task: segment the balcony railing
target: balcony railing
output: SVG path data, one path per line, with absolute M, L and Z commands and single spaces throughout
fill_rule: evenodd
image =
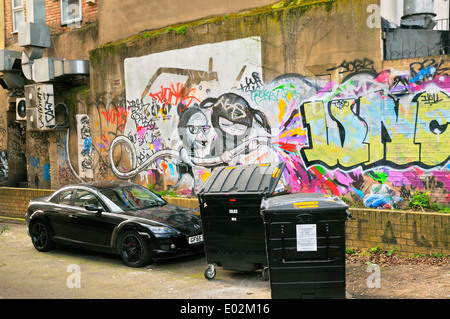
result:
M 437 23 L 433 30 L 440 31 L 445 31 L 450 30 L 449 20 L 450 20 L 449 18 L 445 19 L 437 19 L 435 20 Z

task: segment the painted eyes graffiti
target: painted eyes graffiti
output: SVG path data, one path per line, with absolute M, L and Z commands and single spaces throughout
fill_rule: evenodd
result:
M 210 130 L 210 126 L 208 125 L 187 125 L 187 127 L 190 133 L 193 134 L 198 134 L 200 131 L 204 133 L 205 135 L 209 133 Z
M 244 135 L 246 131 L 248 128 L 246 125 L 235 123 L 228 120 L 223 117 L 219 117 L 219 125 L 221 130 L 231 135 L 240 136 Z

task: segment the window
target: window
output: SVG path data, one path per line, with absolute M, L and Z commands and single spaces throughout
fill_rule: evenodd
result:
M 52 203 L 68 205 L 71 205 L 71 199 L 73 191 L 71 190 L 67 191 L 60 192 L 58 195 L 52 197 L 50 200 Z
M 81 0 L 60 0 L 61 2 L 61 24 L 71 26 L 75 26 L 79 27 L 79 23 L 82 19 Z
M 11 1 L 12 5 L 12 14 L 13 28 L 13 32 L 18 32 L 19 27 L 20 25 L 25 23 L 24 7 L 23 0 L 13 0 Z
M 88 205 L 92 205 L 97 206 L 97 207 L 102 206 L 96 196 L 90 192 L 82 190 L 78 190 L 76 194 L 75 202 L 75 206 L 82 207 L 84 207 Z

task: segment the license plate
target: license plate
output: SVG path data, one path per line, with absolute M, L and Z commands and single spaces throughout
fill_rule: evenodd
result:
M 188 243 L 191 244 L 195 244 L 203 242 L 203 235 L 201 234 L 199 235 L 193 236 L 188 238 Z

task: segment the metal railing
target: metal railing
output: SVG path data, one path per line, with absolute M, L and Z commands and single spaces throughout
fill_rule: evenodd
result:
M 447 19 L 437 19 L 435 20 L 437 24 L 436 25 L 433 29 L 434 30 L 439 31 L 443 31 L 450 30 L 449 20 L 450 20 L 449 18 L 445 18 Z

